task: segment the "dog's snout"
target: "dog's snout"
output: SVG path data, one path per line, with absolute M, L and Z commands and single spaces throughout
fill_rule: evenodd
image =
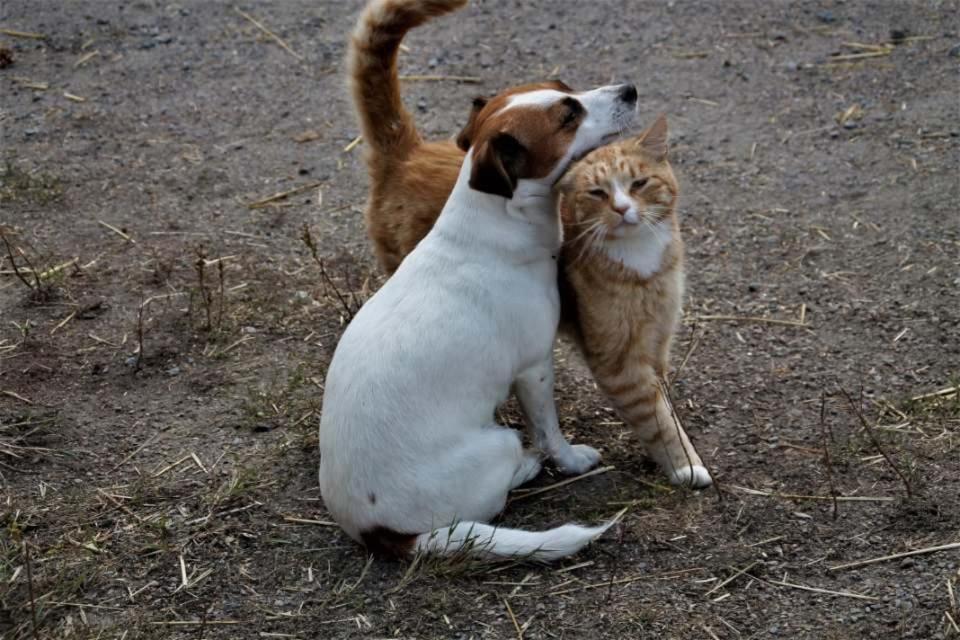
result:
M 632 104 L 636 102 L 638 97 L 638 93 L 635 85 L 630 84 L 621 85 L 617 96 L 623 101 Z

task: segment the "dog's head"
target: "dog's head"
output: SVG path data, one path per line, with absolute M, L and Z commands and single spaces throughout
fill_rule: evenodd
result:
M 637 91 L 633 85 L 612 85 L 578 93 L 559 81 L 514 87 L 490 99 L 478 98 L 474 102 L 469 122 L 457 138 L 457 145 L 471 156 L 471 173 L 469 184 L 472 189 L 511 199 L 521 181 L 531 181 L 551 188 L 571 163 L 595 148 L 618 137 L 631 122 L 637 101 Z

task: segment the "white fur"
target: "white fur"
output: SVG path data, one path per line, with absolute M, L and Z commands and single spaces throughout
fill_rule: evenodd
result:
M 415 549 L 444 553 L 465 549 L 492 556 L 526 555 L 546 560 L 571 554 L 601 534 L 609 524 L 595 528 L 568 525 L 545 532 L 529 533 L 481 525 L 503 510 L 509 490 L 534 477 L 540 469 L 539 453 L 523 450 L 519 433 L 494 423 L 494 411 L 514 389 L 526 415 L 532 442 L 566 473 L 581 473 L 599 462 L 599 453 L 587 446 L 572 447 L 560 432 L 553 396 L 552 348 L 559 316 L 555 261 L 562 234 L 551 183 L 581 149 L 590 149 L 623 125 L 615 115 L 616 90 L 592 96 L 596 113 L 607 113 L 607 120 L 580 129 L 562 161 L 546 179 L 519 181 L 512 199 L 474 191 L 469 185 L 473 155 L 468 153 L 452 193 L 434 227 L 386 283 L 359 311 L 340 340 L 327 374 L 320 430 L 320 488 L 328 511 L 354 540 L 377 526 L 418 535 Z
M 670 483 L 675 486 L 686 486 L 695 489 L 705 488 L 712 484 L 712 479 L 708 471 L 705 467 L 698 465 L 688 466 L 672 471 L 668 474 Z
M 611 260 L 618 262 L 635 271 L 643 278 L 649 278 L 660 270 L 665 252 L 672 240 L 671 221 L 665 220 L 655 224 L 639 224 L 629 229 L 629 233 L 611 233 L 603 243 L 603 250 Z M 624 216 L 625 223 L 628 215 L 638 216 L 631 208 Z M 619 231 L 624 225 L 614 230 Z

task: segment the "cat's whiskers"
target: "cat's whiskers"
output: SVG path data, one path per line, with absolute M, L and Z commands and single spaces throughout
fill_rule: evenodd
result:
M 598 252 L 605 241 L 610 226 L 603 224 L 592 234 L 589 242 L 591 251 L 590 252 L 591 255 Z
M 588 234 L 594 231 L 599 225 L 603 224 L 603 222 L 594 220 L 595 221 L 586 221 L 580 224 L 585 224 L 590 223 L 591 226 L 586 229 L 577 236 L 571 240 L 565 244 L 574 245 L 581 239 Z
M 572 265 L 579 263 L 581 259 L 594 253 L 594 246 L 599 238 L 605 237 L 605 229 L 606 225 L 602 221 L 597 221 L 585 232 L 580 237 L 588 233 L 590 234 L 584 241 L 578 254 L 571 264 Z

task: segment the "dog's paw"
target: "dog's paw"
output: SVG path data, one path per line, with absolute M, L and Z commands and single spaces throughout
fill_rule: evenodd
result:
M 676 470 L 668 474 L 670 483 L 676 486 L 685 486 L 694 489 L 700 489 L 708 487 L 713 483 L 712 479 L 709 473 L 705 467 L 698 465 L 688 466 Z
M 581 474 L 596 466 L 599 462 L 601 455 L 599 451 L 587 445 L 578 444 L 580 445 L 572 445 L 568 451 L 562 457 L 558 457 L 554 460 L 560 471 L 567 475 L 576 475 Z

